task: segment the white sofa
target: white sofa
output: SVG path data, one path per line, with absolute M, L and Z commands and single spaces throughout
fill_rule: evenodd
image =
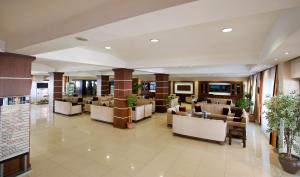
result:
M 142 105 L 136 106 L 134 111 L 132 111 L 132 120 L 134 121 L 138 121 L 142 119 L 147 117 L 151 117 L 152 115 L 152 104 L 144 104 L 146 105 Z
M 177 115 L 173 115 L 173 133 L 181 135 L 209 140 L 211 140 L 219 142 L 224 142 L 226 138 L 227 130 L 227 123 L 221 120 L 205 119 L 186 116 Z
M 92 119 L 101 121 L 111 123 L 113 123 L 113 117 L 114 117 L 113 113 L 113 109 L 112 107 L 104 106 L 95 105 L 91 105 L 91 115 L 90 115 Z
M 231 102 L 230 106 L 234 106 L 234 104 L 232 100 L 232 99 L 217 98 L 207 98 L 207 100 L 211 100 L 211 103 L 214 104 L 224 104 L 228 105 L 227 102 L 228 101 L 229 101 Z
M 132 119 L 133 121 L 137 121 L 143 119 L 145 114 L 145 110 L 144 105 L 139 105 L 141 106 L 136 106 L 134 111 L 132 111 Z
M 201 108 L 202 112 L 195 112 L 195 108 L 193 106 L 192 112 L 193 110 L 193 115 L 199 116 L 199 115 L 201 116 L 203 111 L 210 113 L 210 116 L 216 118 L 220 118 L 225 120 L 228 116 L 231 116 L 230 107 L 229 105 L 221 104 L 214 104 L 202 103 L 198 103 L 195 105 L 194 106 L 198 105 L 202 107 Z M 229 109 L 228 115 L 224 115 L 222 114 L 223 112 L 223 108 L 225 108 Z
M 66 115 L 73 115 L 78 114 L 82 112 L 82 106 L 80 105 L 72 105 L 72 103 L 71 102 L 67 102 L 55 100 L 54 112 L 57 113 L 63 114 Z

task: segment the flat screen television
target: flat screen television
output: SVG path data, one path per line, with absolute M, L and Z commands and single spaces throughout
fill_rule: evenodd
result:
M 156 82 L 149 82 L 149 92 L 156 92 Z
M 230 95 L 231 85 L 228 83 L 209 83 L 209 94 L 218 95 Z
M 48 88 L 48 83 L 37 83 L 37 88 Z

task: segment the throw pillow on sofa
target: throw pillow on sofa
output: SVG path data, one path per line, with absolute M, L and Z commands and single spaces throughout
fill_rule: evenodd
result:
M 197 106 L 195 106 L 195 112 L 202 112 L 201 106 L 199 105 Z
M 226 104 L 229 105 L 231 105 L 231 101 L 229 100 L 227 100 Z
M 213 102 L 209 99 L 207 99 L 207 103 L 210 104 Z
M 235 113 L 234 117 L 241 117 L 243 114 L 243 110 L 238 109 L 238 110 L 235 111 Z
M 229 108 L 223 108 L 222 115 L 228 115 L 229 111 Z
M 180 106 L 179 108 L 179 112 L 186 112 L 186 107 Z
M 176 114 L 176 111 L 172 110 L 171 114 L 172 112 L 172 114 Z

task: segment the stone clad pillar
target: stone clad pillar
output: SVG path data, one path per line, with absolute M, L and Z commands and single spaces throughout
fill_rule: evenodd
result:
M 59 72 L 52 72 L 54 73 L 49 73 L 49 83 L 48 87 L 49 91 L 49 104 L 50 112 L 52 108 L 52 113 L 54 110 L 54 101 L 57 99 L 62 99 L 63 93 L 63 74 L 65 73 Z
M 2 52 L 0 52 L 0 162 L 0 176 L 7 177 L 19 175 L 26 172 L 31 168 L 30 161 L 30 144 L 30 106 L 29 99 L 31 92 L 31 86 L 32 82 L 31 69 L 32 61 L 35 60 L 35 57 L 17 54 Z M 27 103 L 28 107 L 23 104 L 15 103 L 7 106 L 4 100 L 8 97 L 28 97 Z M 19 104 L 20 107 L 16 108 L 14 104 Z M 29 152 L 20 152 L 25 149 Z M 23 139 L 17 141 L 15 139 Z
M 127 96 L 130 96 L 132 93 L 132 74 L 133 70 L 131 69 L 120 68 L 116 69 L 113 69 L 114 73 L 114 121 L 113 123 L 114 127 L 119 128 L 123 128 L 123 129 L 127 128 L 127 124 L 129 116 L 129 111 L 127 103 Z
M 165 100 L 169 94 L 169 75 L 167 74 L 155 74 L 156 78 L 156 91 L 155 96 L 156 112 L 158 112 L 162 113 L 166 112 L 166 104 Z
M 97 96 L 103 96 L 111 94 L 109 92 L 109 76 L 103 75 L 97 75 Z

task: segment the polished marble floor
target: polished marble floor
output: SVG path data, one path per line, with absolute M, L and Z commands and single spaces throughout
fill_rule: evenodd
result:
M 157 113 L 150 118 L 135 124 L 135 129 L 125 130 L 113 128 L 112 125 L 91 120 L 88 114 L 70 117 L 49 113 L 47 106 L 40 106 L 32 105 L 31 158 L 32 170 L 25 177 L 279 177 L 300 176 L 300 172 L 296 175 L 290 175 L 282 171 L 278 162 L 276 154 L 268 145 L 267 139 L 264 136 L 257 125 L 250 124 L 248 130 L 247 148 L 242 148 L 241 142 L 237 140 L 233 141 L 232 147 L 227 144 L 223 145 L 191 139 L 181 137 L 173 136 L 171 129 L 166 127 L 166 115 Z

